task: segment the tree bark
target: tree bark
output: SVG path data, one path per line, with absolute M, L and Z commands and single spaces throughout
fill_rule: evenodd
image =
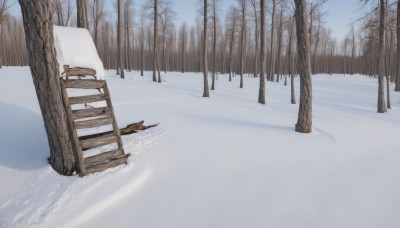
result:
M 275 80 L 274 75 L 275 75 L 274 68 L 275 64 L 274 51 L 274 36 L 275 24 L 274 20 L 275 18 L 276 0 L 273 0 L 272 3 L 272 11 L 271 28 L 271 32 L 270 47 L 270 51 L 269 68 L 268 75 L 267 77 L 269 81 L 273 81 Z
M 86 0 L 76 0 L 77 10 L 77 27 L 80 28 L 84 28 L 88 29 L 88 25 L 87 8 L 87 4 Z
M 380 0 L 380 17 L 379 38 L 379 44 L 377 62 L 378 87 L 378 97 L 377 112 L 379 113 L 383 113 L 387 112 L 387 110 L 384 95 L 384 87 L 385 65 L 385 60 L 384 62 L 385 54 L 385 41 L 384 36 L 385 38 L 386 16 L 386 0 Z
M 19 0 L 22 12 L 27 47 L 29 54 L 29 59 L 33 81 L 42 114 L 50 149 L 50 164 L 60 175 L 72 175 L 75 169 L 71 131 L 68 126 L 67 115 L 66 110 L 63 104 L 59 73 L 59 68 L 56 59 L 56 51 L 54 46 L 53 27 L 51 20 L 50 4 L 49 0 L 40 0 L 36 1 L 26 0 Z
M 157 82 L 157 77 L 156 73 L 157 69 L 157 58 L 158 58 L 157 54 L 157 50 L 158 42 L 157 43 L 158 37 L 158 11 L 157 6 L 158 0 L 154 0 L 154 20 L 153 43 L 153 81 L 156 82 Z
M 118 66 L 117 67 L 120 71 L 120 76 L 121 78 L 125 78 L 124 73 L 122 55 L 122 16 L 121 18 L 122 5 L 121 0 L 117 0 L 118 6 L 117 12 L 118 16 L 117 35 L 117 56 L 117 62 Z
M 260 85 L 258 99 L 258 103 L 262 104 L 266 104 L 265 97 L 265 78 L 264 73 L 265 45 L 265 18 L 266 4 L 265 0 L 261 0 L 260 4 L 261 10 L 261 19 L 260 27 L 261 25 L 260 31 L 261 29 L 260 46 Z
M 208 7 L 207 4 L 207 0 L 204 0 L 204 15 L 203 34 L 203 58 L 203 70 L 204 80 L 203 97 L 207 97 L 211 96 L 209 95 L 208 76 L 207 57 L 207 14 Z
M 216 65 L 216 49 L 217 33 L 216 28 L 217 28 L 216 24 L 217 26 L 216 19 L 217 21 L 216 12 L 216 0 L 213 0 L 213 6 L 212 4 L 213 14 L 213 38 L 212 61 L 212 79 L 211 90 L 215 90 L 215 83 Z
M 295 0 L 295 7 L 296 29 L 298 48 L 298 69 L 300 77 L 300 103 L 298 116 L 298 120 L 295 128 L 296 132 L 304 133 L 308 133 L 312 132 L 312 89 L 310 53 L 310 46 L 309 39 L 307 31 L 307 17 L 306 0 Z
M 278 47 L 276 55 L 276 70 L 277 74 L 276 78 L 276 82 L 279 82 L 279 80 L 282 74 L 281 69 L 281 53 L 282 49 L 283 25 L 283 10 L 281 7 L 280 12 L 280 16 L 278 28 Z
M 397 4 L 397 41 L 397 58 L 396 65 L 397 73 L 396 78 L 395 91 L 400 91 L 400 44 L 399 46 L 400 42 L 400 1 L 398 1 Z
M 293 26 L 294 24 L 293 19 L 290 19 L 290 24 L 289 39 L 288 56 L 289 60 L 288 67 L 289 68 L 288 73 L 291 79 L 291 104 L 296 104 L 295 92 L 294 87 L 294 76 L 292 64 L 292 48 L 293 30 Z
M 245 42 L 244 44 L 246 25 L 246 0 L 241 0 L 241 5 L 242 3 L 241 9 L 242 13 L 241 18 L 242 19 L 241 24 L 240 46 L 240 61 L 239 65 L 240 69 L 240 88 L 243 88 L 243 83 L 244 65 L 244 49 Z

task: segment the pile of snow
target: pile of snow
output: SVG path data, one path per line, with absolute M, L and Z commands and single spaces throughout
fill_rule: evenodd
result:
M 116 118 L 120 127 L 143 119 L 148 124 L 160 122 L 159 126 L 123 138 L 125 151 L 131 155 L 127 164 L 82 178 L 60 176 L 46 163 L 50 151 L 29 68 L 0 68 L 0 227 L 130 227 L 147 228 L 160 227 L 195 228 L 200 227 L 305 228 L 396 228 L 400 227 L 400 165 L 399 140 L 400 118 L 400 93 L 392 93 L 392 109 L 386 114 L 376 114 L 377 80 L 362 76 L 313 76 L 313 133 L 299 134 L 294 131 L 299 106 L 290 104 L 290 86 L 267 81 L 267 105 L 257 104 L 259 79 L 245 77 L 244 88 L 239 90 L 239 76 L 229 82 L 227 75 L 220 74 L 210 98 L 202 98 L 203 74 L 182 73 L 168 73 L 168 82 L 160 84 L 152 82 L 150 71 L 142 78 L 138 72 L 127 72 L 125 81 L 115 76 L 115 71 L 106 71 L 106 79 L 112 95 Z M 297 100 L 299 81 L 297 77 L 295 81 Z M 85 91 L 77 90 L 75 95 L 85 95 Z
M 71 67 L 75 67 L 90 68 L 96 70 L 96 76 L 98 80 L 104 79 L 105 76 L 103 64 L 98 55 L 97 50 L 90 34 L 88 30 L 80 28 L 66 27 L 54 26 L 54 38 L 55 46 L 57 53 L 57 59 L 61 74 L 64 70 L 63 65 L 68 65 Z

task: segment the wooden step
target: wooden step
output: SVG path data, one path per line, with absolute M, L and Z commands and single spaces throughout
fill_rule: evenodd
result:
M 93 95 L 81 96 L 71 97 L 70 96 L 69 101 L 71 105 L 78 104 L 82 104 L 95 102 L 102 101 L 106 100 L 106 96 L 104 94 L 101 94 L 97 95 Z
M 95 117 L 97 117 L 111 115 L 111 111 L 109 107 L 103 107 L 99 108 L 92 108 L 77 110 L 72 110 L 72 118 L 75 120 L 86 118 Z
M 120 157 L 124 155 L 124 153 L 122 149 L 118 149 L 116 150 L 110 151 L 102 153 L 92 156 L 85 158 L 84 159 L 85 164 L 86 166 L 90 166 L 96 164 L 103 163 L 109 160 L 115 159 Z
M 76 129 L 82 129 L 91 128 L 108 125 L 113 124 L 113 118 L 111 117 L 102 117 L 104 118 L 90 119 L 92 120 L 75 121 L 75 125 Z
M 80 79 L 82 80 L 76 79 L 65 80 L 66 84 L 66 88 L 70 88 L 85 89 L 99 89 L 104 87 L 105 83 L 105 81 L 103 80 L 94 80 Z
M 86 167 L 86 174 L 92 174 L 90 173 L 100 172 L 107 169 L 119 166 L 119 165 L 126 164 L 127 162 L 127 160 L 130 155 L 131 154 L 125 154 L 125 155 L 119 158 L 112 160 L 111 160 L 108 162 L 96 165 Z
M 109 134 L 97 137 L 94 137 L 90 138 L 90 136 L 84 136 L 88 138 L 84 139 L 82 139 L 81 138 L 80 143 L 82 150 L 85 150 L 102 146 L 107 145 L 112 143 L 116 143 L 118 141 L 118 137 L 113 133 L 111 133 Z

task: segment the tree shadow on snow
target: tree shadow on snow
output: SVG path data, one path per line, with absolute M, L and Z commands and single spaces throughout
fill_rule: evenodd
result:
M 23 170 L 34 170 L 48 165 L 47 158 L 49 155 L 49 148 L 42 118 L 39 114 L 25 108 L 1 102 L 0 103 L 1 116 L 0 121 L 0 165 L 14 169 Z

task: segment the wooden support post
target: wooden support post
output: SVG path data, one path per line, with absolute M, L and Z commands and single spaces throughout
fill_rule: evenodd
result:
M 82 150 L 79 144 L 79 141 L 76 129 L 75 128 L 74 121 L 72 118 L 72 111 L 71 106 L 69 102 L 69 98 L 66 89 L 66 85 L 64 80 L 60 79 L 63 100 L 68 116 L 68 121 L 71 135 L 73 140 L 74 152 L 75 161 L 77 172 L 79 172 L 79 176 L 81 177 L 86 175 L 86 168 L 84 162 Z

